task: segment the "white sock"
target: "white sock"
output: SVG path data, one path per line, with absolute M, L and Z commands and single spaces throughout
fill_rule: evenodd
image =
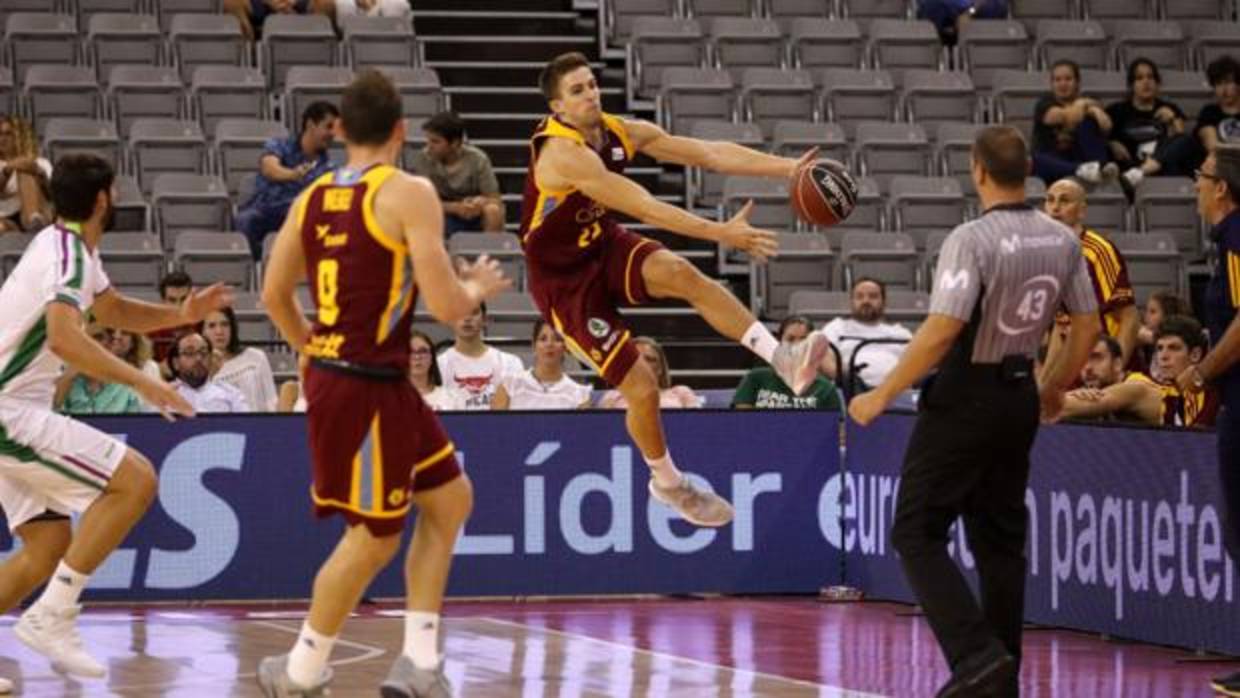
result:
M 756 321 L 746 330 L 741 339 L 741 344 L 752 351 L 766 362 L 770 363 L 779 342 L 761 322 Z
M 78 602 L 81 593 L 89 579 L 89 575 L 78 572 L 70 567 L 62 560 L 58 565 L 54 573 L 36 603 L 55 609 L 61 609 L 75 606 Z
M 432 669 L 438 666 L 440 659 L 438 648 L 438 633 L 440 621 L 440 614 L 418 611 L 405 611 L 405 634 L 403 654 L 411 659 L 416 667 L 423 669 Z
M 289 654 L 288 667 L 288 675 L 296 685 L 305 688 L 313 687 L 319 682 L 334 644 L 336 637 L 323 635 L 314 630 L 307 619 L 303 624 L 295 645 Z
M 668 488 L 678 486 L 683 478 L 683 473 L 677 469 L 670 456 L 670 450 L 662 456 L 654 459 L 644 458 L 652 472 L 652 476 L 659 487 Z

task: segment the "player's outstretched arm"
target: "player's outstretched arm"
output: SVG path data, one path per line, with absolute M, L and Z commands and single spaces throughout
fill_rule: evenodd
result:
M 772 155 L 735 143 L 724 141 L 709 141 L 669 134 L 657 125 L 646 121 L 628 120 L 625 124 L 626 130 L 636 149 L 660 161 L 701 168 L 725 174 L 759 176 L 778 178 L 791 178 L 801 164 L 814 160 L 819 149 L 813 147 L 799 158 L 790 158 Z
M 457 271 L 444 245 L 442 206 L 435 190 L 427 179 L 407 175 L 391 178 L 375 201 L 377 206 L 401 222 L 402 232 L 413 263 L 415 276 L 431 315 L 440 322 L 451 324 L 468 315 L 482 302 L 510 287 L 512 282 L 505 277 L 496 262 L 483 255 L 474 262 L 465 264 Z
M 277 234 L 269 262 L 264 269 L 262 295 L 262 301 L 273 323 L 294 351 L 301 352 L 312 334 L 312 327 L 305 317 L 296 299 L 296 285 L 306 277 L 306 262 L 298 227 L 301 210 L 305 203 L 304 194 L 295 201 Z
M 145 333 L 165 328 L 193 324 L 202 321 L 208 313 L 231 305 L 234 300 L 233 288 L 221 283 L 217 283 L 191 293 L 181 305 L 150 303 L 123 295 L 110 288 L 96 298 L 91 308 L 92 313 L 104 326 L 141 333 Z

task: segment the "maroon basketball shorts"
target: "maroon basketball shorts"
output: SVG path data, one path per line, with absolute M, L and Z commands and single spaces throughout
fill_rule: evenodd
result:
M 663 248 L 660 243 L 631 232 L 613 222 L 595 244 L 603 245 L 601 253 L 570 266 L 543 267 L 533 255 L 527 255 L 527 288 L 543 315 L 564 338 L 571 351 L 595 370 L 612 386 L 618 386 L 640 356 L 630 340 L 631 334 L 618 310 L 619 305 L 642 305 L 652 300 L 641 274 L 642 264 L 649 255 Z
M 312 496 L 316 517 L 340 513 L 350 525 L 363 524 L 376 536 L 392 535 L 402 531 L 413 493 L 429 490 L 455 479 L 461 472 L 452 444 L 434 412 L 406 379 L 381 380 L 325 369 L 312 363 L 307 369 L 305 379 L 308 432 L 313 471 Z

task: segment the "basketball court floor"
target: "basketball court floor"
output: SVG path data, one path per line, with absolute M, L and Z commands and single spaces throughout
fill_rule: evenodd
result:
M 455 602 L 445 610 L 447 669 L 459 696 L 483 698 L 721 697 L 855 698 L 932 696 L 947 675 L 927 626 L 908 606 L 880 603 L 825 604 L 802 598 L 705 599 L 635 599 L 596 601 Z M 159 606 L 91 608 L 80 620 L 84 642 L 111 668 L 106 681 L 74 681 L 54 673 L 43 658 L 28 651 L 11 633 L 12 616 L 0 619 L 0 675 L 14 679 L 22 697 L 101 696 L 203 698 L 220 696 L 259 697 L 253 675 L 259 657 L 287 651 L 304 617 L 304 605 L 277 606 Z M 1026 633 L 1022 693 L 1025 697 L 1163 698 L 1209 696 L 1208 676 L 1236 669 L 1234 665 L 1200 661 L 1182 650 L 1119 642 L 1072 632 L 1032 629 Z M 349 623 L 333 655 L 333 697 L 373 696 L 401 643 L 403 628 L 399 607 L 393 604 L 366 604 Z

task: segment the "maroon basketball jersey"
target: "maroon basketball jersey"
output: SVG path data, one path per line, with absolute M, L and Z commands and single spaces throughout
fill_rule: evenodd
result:
M 540 189 L 535 178 L 535 166 L 542 147 L 550 137 L 566 138 L 593 150 L 583 133 L 550 115 L 540 123 L 531 139 L 531 156 L 524 189 L 520 235 L 528 257 L 533 257 L 540 265 L 552 267 L 572 265 L 585 258 L 598 257 L 602 246 L 596 243 L 602 235 L 609 234 L 614 223 L 607 208 L 573 188 L 557 191 Z M 621 119 L 604 113 L 603 118 L 604 143 L 595 152 L 611 172 L 622 173 L 635 154 Z
M 360 172 L 342 168 L 323 175 L 310 185 L 298 218 L 310 285 L 318 311 L 306 353 L 310 356 L 372 367 L 390 367 L 405 371 L 408 367 L 411 322 L 416 294 L 411 263 L 406 248 L 380 232 L 373 211 L 373 199 L 383 182 L 398 172 L 391 166 L 379 165 Z

